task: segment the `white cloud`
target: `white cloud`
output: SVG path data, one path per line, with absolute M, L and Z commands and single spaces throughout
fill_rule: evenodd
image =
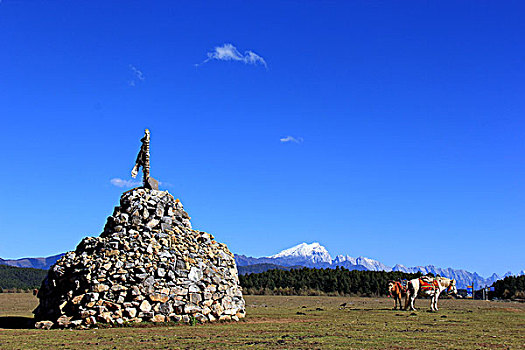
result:
M 112 178 L 110 181 L 112 185 L 119 187 L 134 187 L 141 186 L 143 183 L 141 181 L 131 180 L 126 180 L 119 178 Z M 168 187 L 174 187 L 171 183 L 159 181 L 159 183 L 158 181 L 159 186 Z
M 245 51 L 243 55 L 238 51 L 236 47 L 231 44 L 226 43 L 221 46 L 215 47 L 213 51 L 207 53 L 208 58 L 200 64 L 196 64 L 195 66 L 199 66 L 212 60 L 229 61 L 236 61 L 254 65 L 260 64 L 267 68 L 267 64 L 264 58 L 249 50 Z
M 119 187 L 133 187 L 142 185 L 142 182 L 131 180 L 126 180 L 118 178 L 112 178 L 110 181 L 112 185 Z
M 133 87 L 136 86 L 136 80 L 143 81 L 145 80 L 145 77 L 142 71 L 141 71 L 134 66 L 130 64 L 129 67 L 133 74 L 133 79 L 128 82 L 129 85 Z
M 131 70 L 132 70 L 136 77 L 138 79 L 143 81 L 145 78 L 143 73 L 134 66 L 130 64 L 129 66 Z
M 283 143 L 291 142 L 299 144 L 303 142 L 303 138 L 301 137 L 285 136 L 287 137 L 281 138 L 280 137 L 280 141 Z

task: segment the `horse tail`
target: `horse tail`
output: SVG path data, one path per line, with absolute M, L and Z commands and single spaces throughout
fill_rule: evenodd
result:
M 416 296 L 417 294 L 416 288 L 412 282 L 413 281 L 408 281 L 406 289 L 406 296 L 408 299 L 411 295 Z
M 413 286 L 411 281 L 408 281 L 406 286 L 405 303 L 405 310 L 408 310 L 410 302 L 410 298 L 415 292 L 414 286 Z

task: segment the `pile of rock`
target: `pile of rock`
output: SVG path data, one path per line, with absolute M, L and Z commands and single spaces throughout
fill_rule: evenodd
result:
M 52 266 L 38 293 L 40 304 L 34 311 L 37 327 L 90 327 L 98 323 L 113 324 L 146 321 L 160 322 L 175 321 L 189 322 L 195 319 L 201 322 L 220 320 L 238 320 L 245 316 L 245 304 L 239 284 L 237 270 L 233 255 L 224 244 L 217 243 L 211 234 L 191 229 L 190 217 L 183 209 L 182 203 L 167 192 L 139 188 L 124 193 L 112 216 L 110 216 L 100 237 L 87 237 L 80 242 L 75 251 L 69 252 Z

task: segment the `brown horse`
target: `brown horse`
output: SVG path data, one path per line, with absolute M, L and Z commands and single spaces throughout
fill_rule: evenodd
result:
M 403 309 L 403 305 L 401 301 L 401 300 L 404 295 L 406 299 L 406 291 L 407 293 L 406 287 L 405 287 L 398 281 L 390 281 L 388 285 L 388 288 L 390 296 L 394 298 L 395 302 L 394 310 L 397 309 L 398 302 L 399 304 L 399 309 L 402 310 Z

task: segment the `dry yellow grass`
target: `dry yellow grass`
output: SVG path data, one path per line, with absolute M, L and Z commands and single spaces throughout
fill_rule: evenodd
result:
M 427 312 L 429 300 L 419 300 L 418 305 L 421 309 L 416 313 L 391 310 L 393 300 L 383 298 L 307 297 L 265 296 L 247 296 L 247 317 L 243 322 L 198 325 L 194 327 L 183 325 L 145 326 L 77 331 L 69 330 L 0 329 L 0 349 L 49 349 L 53 348 L 76 349 L 220 349 L 229 348 L 268 349 L 432 349 L 471 349 L 488 348 L 492 349 L 525 348 L 525 304 L 513 303 L 440 299 L 440 311 L 436 313 Z M 23 323 L 36 305 L 36 298 L 29 294 L 0 294 L 0 327 L 12 328 Z M 347 307 L 340 307 L 345 302 Z

